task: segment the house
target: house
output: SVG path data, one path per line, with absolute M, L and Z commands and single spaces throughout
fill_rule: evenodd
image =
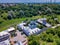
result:
M 40 18 L 42 19 L 38 19 L 37 22 L 42 24 L 46 26 L 47 27 L 51 27 L 51 25 L 45 21 L 48 19 L 44 18 Z
M 10 34 L 7 32 L 4 31 L 0 32 L 0 45 L 10 45 L 10 41 L 9 38 Z

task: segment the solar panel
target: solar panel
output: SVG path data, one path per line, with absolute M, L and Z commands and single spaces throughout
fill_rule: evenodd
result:
M 1 42 L 6 40 L 10 37 L 8 35 L 0 37 L 0 42 Z

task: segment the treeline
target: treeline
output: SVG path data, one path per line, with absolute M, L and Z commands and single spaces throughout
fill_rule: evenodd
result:
M 30 17 L 40 15 L 49 15 L 56 14 L 60 15 L 60 5 L 58 4 L 18 4 L 11 6 L 10 7 L 7 3 L 8 6 L 0 5 L 0 19 L 3 20 L 9 20 L 17 18 L 28 17 Z M 1 21 L 0 20 L 0 22 L 1 22 Z M 2 22 L 3 22 L 3 21 L 2 20 Z
M 29 38 L 29 45 L 34 45 L 32 44 L 37 45 L 60 45 L 60 27 L 58 27 L 54 29 L 51 28 L 44 32 L 38 35 L 35 35 L 29 36 L 28 40 Z

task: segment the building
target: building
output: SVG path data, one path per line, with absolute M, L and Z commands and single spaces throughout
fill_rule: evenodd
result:
M 17 29 L 22 29 L 24 33 L 28 36 L 33 34 L 37 34 L 42 30 L 36 27 L 34 28 L 30 28 L 31 24 L 30 26 L 23 26 L 27 23 L 22 23 L 17 26 L 19 28 Z M 32 25 L 32 27 L 33 27 L 33 26 Z
M 8 32 L 2 31 L 4 32 L 0 32 L 0 45 L 10 45 L 10 41 L 9 38 L 10 34 Z
M 27 36 L 34 34 L 39 34 L 40 33 L 42 29 L 37 28 L 37 24 L 39 23 L 47 27 L 51 27 L 51 25 L 45 21 L 48 19 L 44 18 L 40 18 L 42 19 L 38 19 L 37 21 L 30 21 L 30 22 L 26 27 L 26 23 L 24 22 L 21 23 L 17 25 L 18 30 L 22 30 Z
M 27 38 L 25 38 L 25 36 L 21 34 L 22 33 L 17 30 L 16 31 L 14 27 L 10 27 L 10 28 L 6 30 L 9 34 L 10 32 L 10 41 L 12 45 L 27 45 L 27 41 L 28 43 Z
M 7 32 L 11 34 L 17 31 L 15 29 L 14 27 L 9 27 L 11 28 L 7 29 Z
M 16 31 L 14 27 L 10 27 L 10 28 L 2 32 L 0 32 L 0 45 L 28 45 L 28 41 L 25 35 L 22 35 L 21 32 L 20 33 L 17 29 Z
M 25 26 L 23 26 L 27 24 L 25 23 L 21 23 L 17 25 L 17 27 L 20 31 L 21 28 L 23 30 Z
M 51 25 L 45 21 L 48 19 L 44 18 L 40 18 L 42 19 L 38 19 L 37 22 L 42 24 L 46 26 L 47 27 L 51 27 Z
M 28 45 L 27 42 L 28 42 L 26 37 L 25 36 L 21 34 L 22 33 L 17 30 L 16 33 L 17 35 L 15 37 L 11 37 L 10 35 L 10 40 L 12 45 Z
M 18 30 L 16 31 L 17 35 L 18 42 L 19 42 L 24 45 L 28 45 L 28 40 L 25 34 L 21 34 L 23 33 L 18 31 L 20 30 Z
M 32 29 L 37 27 L 37 25 L 36 21 L 32 21 L 27 25 Z

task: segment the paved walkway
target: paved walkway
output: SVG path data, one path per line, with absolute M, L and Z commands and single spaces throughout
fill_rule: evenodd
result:
M 60 26 L 60 24 L 56 24 L 58 25 L 52 27 L 50 28 L 55 28 L 59 26 Z
M 19 40 L 25 45 L 28 41 L 25 35 L 24 34 L 22 35 L 20 34 L 22 33 L 17 30 L 16 34 L 17 33 L 18 42 Z
M 11 45 L 12 43 L 14 45 L 14 41 L 20 41 L 24 44 L 22 45 L 28 45 L 28 41 L 25 35 L 23 34 L 22 36 L 21 32 L 19 32 L 18 30 L 16 31 L 17 35 L 16 37 L 12 37 L 10 36 Z

